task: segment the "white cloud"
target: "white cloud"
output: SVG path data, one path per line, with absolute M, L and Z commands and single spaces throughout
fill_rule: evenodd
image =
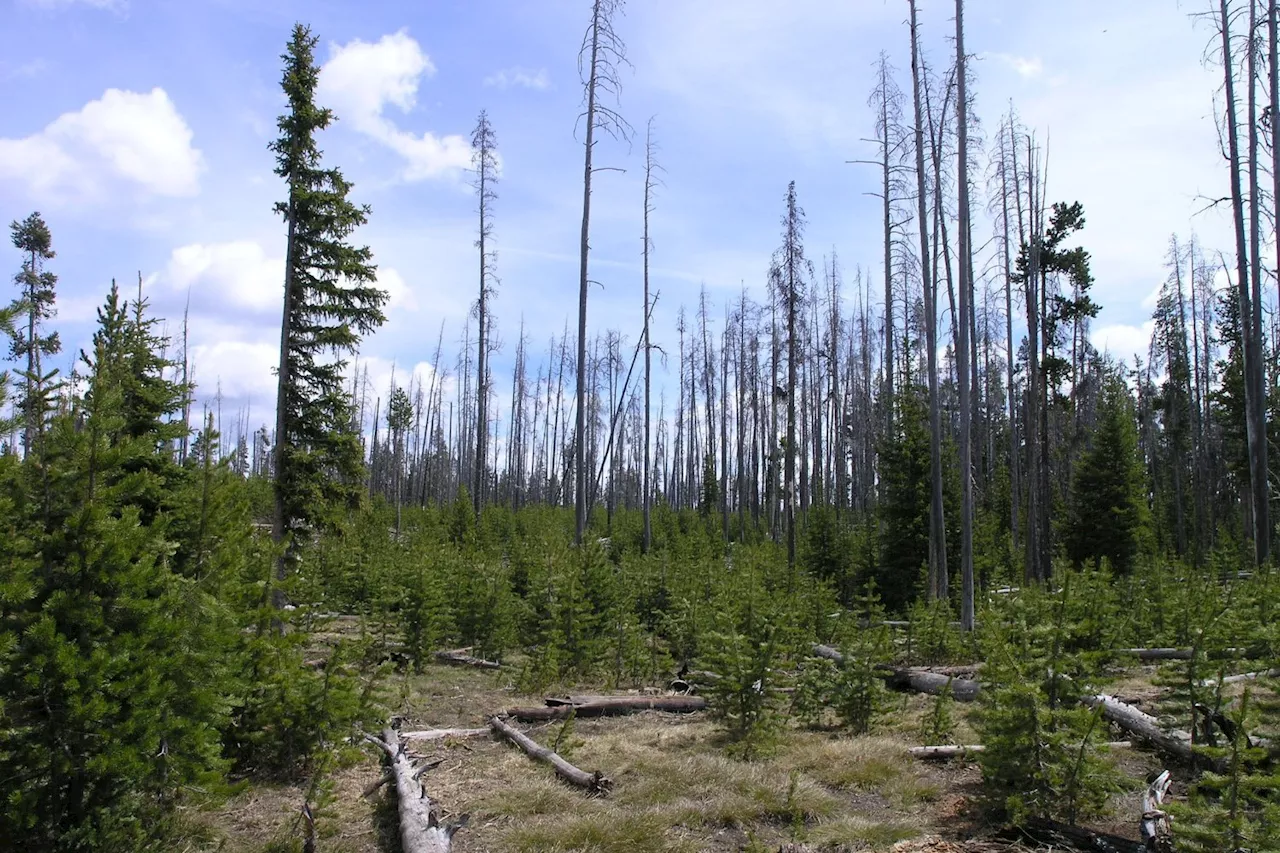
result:
M 991 55 L 1013 70 L 1020 76 L 1024 78 L 1038 78 L 1044 73 L 1044 66 L 1040 57 L 1026 57 L 1004 53 L 995 53 Z
M 383 114 L 389 104 L 407 114 L 414 108 L 421 78 L 435 74 L 435 67 L 416 41 L 403 29 L 371 43 L 356 39 L 345 45 L 332 47 L 330 59 L 322 66 L 318 93 L 321 101 L 355 129 L 392 149 L 407 161 L 402 176 L 405 180 L 412 181 L 455 174 L 471 165 L 471 149 L 468 140 L 460 135 L 439 136 L 429 131 L 419 135 L 400 129 Z
M 164 272 L 152 278 L 171 290 L 191 292 L 196 302 L 207 305 L 213 300 L 222 308 L 239 313 L 279 315 L 283 297 L 284 257 L 270 254 L 256 241 L 242 240 L 223 243 L 186 245 L 173 250 Z M 411 312 L 418 311 L 418 303 L 413 292 L 397 269 L 386 267 L 378 269 L 377 284 L 388 292 L 387 308 Z
M 180 197 L 197 195 L 204 162 L 201 152 L 191 146 L 193 133 L 164 90 L 157 87 L 147 94 L 111 89 L 76 112 L 64 113 L 38 133 L 19 139 L 0 139 L 0 180 L 20 184 L 33 196 L 56 201 L 84 201 L 102 197 L 112 183 L 123 181 L 158 196 Z
M 1139 327 L 1126 324 L 1112 324 L 1099 327 L 1092 332 L 1091 339 L 1094 345 L 1100 352 L 1109 354 L 1116 359 L 1125 363 L 1131 363 L 1135 355 L 1142 357 L 1145 361 L 1149 348 L 1151 336 L 1154 330 L 1154 321 L 1148 320 Z
M 483 82 L 484 86 L 502 88 L 519 87 L 538 90 L 545 90 L 550 87 L 550 78 L 547 69 L 543 68 L 533 71 L 519 67 L 515 67 L 508 69 L 502 69 L 486 77 Z
M 164 285 L 176 290 L 189 290 L 197 297 L 214 297 L 229 308 L 255 312 L 278 311 L 282 303 L 284 264 L 284 257 L 270 257 L 259 243 L 252 241 L 236 241 L 219 244 L 191 244 L 174 249 L 162 278 Z
M 279 343 L 260 341 L 219 340 L 195 344 L 191 348 L 191 358 L 200 397 L 207 400 L 213 398 L 220 385 L 223 396 L 238 401 L 253 401 L 261 406 L 267 418 L 274 409 L 274 402 L 277 389 L 276 379 L 272 372 L 279 360 Z

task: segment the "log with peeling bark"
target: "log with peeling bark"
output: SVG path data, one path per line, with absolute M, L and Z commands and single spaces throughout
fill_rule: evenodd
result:
M 1139 822 L 1140 837 L 1146 850 L 1152 853 L 1173 853 L 1173 844 L 1172 831 L 1169 817 L 1162 807 L 1171 783 L 1171 773 L 1165 769 L 1151 782 L 1143 796 L 1143 812 Z
M 367 739 L 383 751 L 395 782 L 399 808 L 401 849 L 405 853 L 450 853 L 453 836 L 469 821 L 469 815 L 464 814 L 458 820 L 442 825 L 420 779 L 420 775 L 427 767 L 415 768 L 405 752 L 399 737 L 393 729 L 389 727 L 383 730 L 381 738 L 367 735 Z
M 400 737 L 408 741 L 429 741 L 451 739 L 464 739 L 489 735 L 491 731 L 487 728 L 444 728 L 418 731 L 401 732 Z
M 591 697 L 594 701 L 582 704 L 561 704 L 548 707 L 513 708 L 506 711 L 505 716 L 527 722 L 563 719 L 572 714 L 578 718 L 626 715 L 640 711 L 651 710 L 678 713 L 687 713 L 705 710 L 708 705 L 704 697 L 687 695 Z
M 1134 707 L 1105 694 L 1084 697 L 1083 703 L 1092 708 L 1101 705 L 1103 718 L 1117 726 L 1132 736 L 1148 742 L 1172 757 L 1193 765 L 1207 760 L 1193 752 L 1190 733 L 1177 730 L 1167 732 L 1161 728 L 1157 719 Z
M 444 663 L 486 669 L 498 669 L 502 667 L 500 663 L 477 658 L 469 654 L 471 647 L 459 649 L 437 651 L 434 655 L 435 659 Z
M 518 747 L 532 759 L 551 765 L 559 777 L 593 795 L 605 795 L 612 786 L 612 782 L 599 771 L 589 773 L 573 765 L 552 750 L 539 744 L 498 717 L 493 717 L 490 721 L 490 727 L 494 734 Z

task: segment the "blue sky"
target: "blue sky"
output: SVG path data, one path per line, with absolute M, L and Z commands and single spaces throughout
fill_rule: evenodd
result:
M 284 194 L 267 148 L 281 107 L 279 57 L 295 19 L 308 22 L 321 40 L 322 96 L 341 119 L 321 139 L 329 162 L 340 165 L 374 212 L 357 237 L 371 246 L 392 300 L 388 323 L 364 348 L 381 389 L 394 363 L 426 373 L 443 322 L 447 368 L 451 368 L 477 280 L 474 195 L 467 183 L 467 141 L 482 107 L 498 135 L 503 171 L 495 214 L 501 284 L 494 307 L 504 348 L 495 363 L 498 398 L 503 399 L 521 317 L 536 358 L 575 315 L 582 155 L 574 130 L 582 99 L 576 60 L 590 0 L 270 0 L 0 0 L 0 215 L 6 222 L 40 209 L 53 230 L 60 281 L 60 328 L 69 356 L 89 339 L 95 310 L 113 277 L 132 292 L 140 272 L 155 310 L 176 326 L 189 294 L 197 377 L 207 398 L 220 381 L 228 411 L 251 406 L 255 424 L 270 418 L 285 239 L 270 206 Z M 592 329 L 617 328 L 633 342 L 640 325 L 640 228 L 644 124 L 653 115 L 665 176 L 653 220 L 656 339 L 674 354 L 675 310 L 694 306 L 704 282 L 719 307 L 743 286 L 761 297 L 788 181 L 794 179 L 809 220 L 807 245 L 811 259 L 838 250 L 848 285 L 858 264 L 882 293 L 875 169 L 844 162 L 873 156 L 873 119 L 867 104 L 879 50 L 886 49 L 909 87 L 906 0 L 632 0 L 618 26 L 634 68 L 623 72 L 622 112 L 638 130 L 634 144 L 603 143 L 596 161 L 627 170 L 598 174 L 593 204 Z M 1212 114 L 1219 73 L 1201 62 L 1211 33 L 1188 18 L 1200 5 L 1156 0 L 1049 2 L 970 0 L 966 10 L 968 48 L 976 57 L 976 108 L 985 128 L 994 128 L 1011 99 L 1026 123 L 1050 141 L 1050 199 L 1081 200 L 1089 222 L 1079 239 L 1094 254 L 1095 297 L 1103 306 L 1094 338 L 1125 357 L 1141 349 L 1170 234 L 1196 231 L 1210 248 L 1231 248 L 1224 216 L 1196 212 L 1227 189 Z M 921 18 L 933 65 L 947 64 L 952 6 L 943 0 L 920 0 Z

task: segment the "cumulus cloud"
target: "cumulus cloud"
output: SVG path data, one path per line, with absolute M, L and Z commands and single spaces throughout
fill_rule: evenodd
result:
M 283 298 L 284 259 L 282 254 L 267 251 L 258 241 L 241 240 L 222 243 L 190 244 L 174 249 L 164 270 L 150 278 L 169 291 L 190 292 L 193 305 L 210 314 L 231 314 L 243 320 L 268 316 L 274 321 L 278 317 Z M 377 284 L 388 292 L 387 308 L 405 312 L 417 312 L 418 304 L 415 294 L 398 271 L 390 266 L 378 269 Z
M 162 278 L 164 284 L 175 290 L 187 290 L 202 297 L 213 297 L 235 310 L 256 312 L 277 311 L 282 303 L 284 264 L 283 256 L 271 257 L 259 243 L 252 241 L 235 241 L 218 244 L 192 244 L 180 247 L 173 251 Z
M 321 69 L 318 95 L 321 101 L 357 131 L 389 147 L 407 161 L 401 177 L 409 181 L 452 175 L 470 166 L 471 150 L 468 140 L 459 134 L 439 136 L 429 131 L 419 135 L 401 129 L 383 114 L 389 105 L 407 114 L 415 107 L 418 89 L 423 78 L 434 75 L 435 67 L 420 45 L 403 29 L 374 43 L 356 39 L 344 45 L 333 45 L 329 59 Z
M 252 401 L 268 412 L 273 410 L 277 386 L 273 372 L 279 360 L 279 344 L 266 341 L 216 340 L 194 344 L 190 350 L 191 362 L 201 398 L 210 398 L 220 389 L 223 396 L 238 401 Z
M 86 201 L 100 198 L 120 181 L 157 196 L 184 197 L 197 195 L 204 162 L 201 152 L 192 146 L 193 133 L 165 91 L 157 87 L 147 94 L 108 88 L 104 95 L 75 112 L 64 113 L 39 132 L 19 139 L 0 138 L 0 181 L 18 184 L 34 197 L 55 202 Z
M 1151 336 L 1154 330 L 1154 321 L 1148 320 L 1140 326 L 1125 324 L 1112 324 L 1099 327 L 1092 332 L 1091 337 L 1093 344 L 1100 352 L 1105 353 L 1122 362 L 1130 363 L 1137 354 L 1145 359 L 1148 352 Z
M 550 79 L 547 69 L 541 68 L 535 71 L 517 67 L 507 69 L 502 69 L 486 77 L 483 82 L 484 86 L 505 89 L 512 87 L 518 87 L 539 90 L 544 90 L 550 87 Z

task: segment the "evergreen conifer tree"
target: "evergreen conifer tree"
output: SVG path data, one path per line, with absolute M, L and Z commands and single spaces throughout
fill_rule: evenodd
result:
M 24 255 L 22 267 L 14 280 L 21 292 L 14 304 L 14 309 L 24 315 L 22 322 L 9 330 L 11 337 L 10 357 L 26 364 L 21 373 L 24 387 L 19 405 L 24 425 L 23 443 L 24 455 L 29 454 L 43 432 L 48 408 L 49 383 L 56 375 L 56 371 L 43 373 L 42 356 L 56 355 L 62 349 L 57 331 L 45 334 L 42 327 L 45 321 L 53 317 L 57 276 L 43 268 L 45 262 L 55 257 L 50 230 L 39 213 L 35 212 L 20 222 L 15 220 L 10 225 L 13 245 Z
M 1138 549 L 1140 532 L 1146 513 L 1142 495 L 1143 475 L 1137 451 L 1135 416 L 1130 398 L 1121 378 L 1113 373 L 1104 379 L 1098 424 L 1092 437 L 1092 444 L 1076 470 L 1072 491 L 1072 503 L 1066 539 L 1067 553 L 1078 566 L 1089 559 L 1097 567 L 1105 557 L 1117 572 L 1124 573 L 1130 570 Z
M 276 570 L 276 581 L 283 581 L 296 554 L 298 533 L 334 523 L 333 508 L 358 503 L 361 495 L 362 448 L 353 424 L 353 406 L 342 379 L 346 356 L 355 351 L 361 336 L 375 330 L 385 319 L 381 309 L 388 295 L 375 286 L 376 277 L 370 249 L 349 244 L 351 233 L 366 222 L 369 209 L 348 200 L 351 185 L 337 168 L 323 167 L 315 135 L 333 122 L 334 114 L 314 101 L 319 72 L 313 53 L 317 40 L 306 26 L 297 24 L 285 53 L 282 84 L 289 110 L 278 119 L 280 137 L 269 146 L 276 156 L 276 173 L 288 183 L 288 199 L 274 207 L 287 224 L 284 308 L 282 316 L 275 445 L 275 514 L 272 533 L 277 542 L 289 541 Z M 273 602 L 283 605 L 283 594 L 277 589 Z

